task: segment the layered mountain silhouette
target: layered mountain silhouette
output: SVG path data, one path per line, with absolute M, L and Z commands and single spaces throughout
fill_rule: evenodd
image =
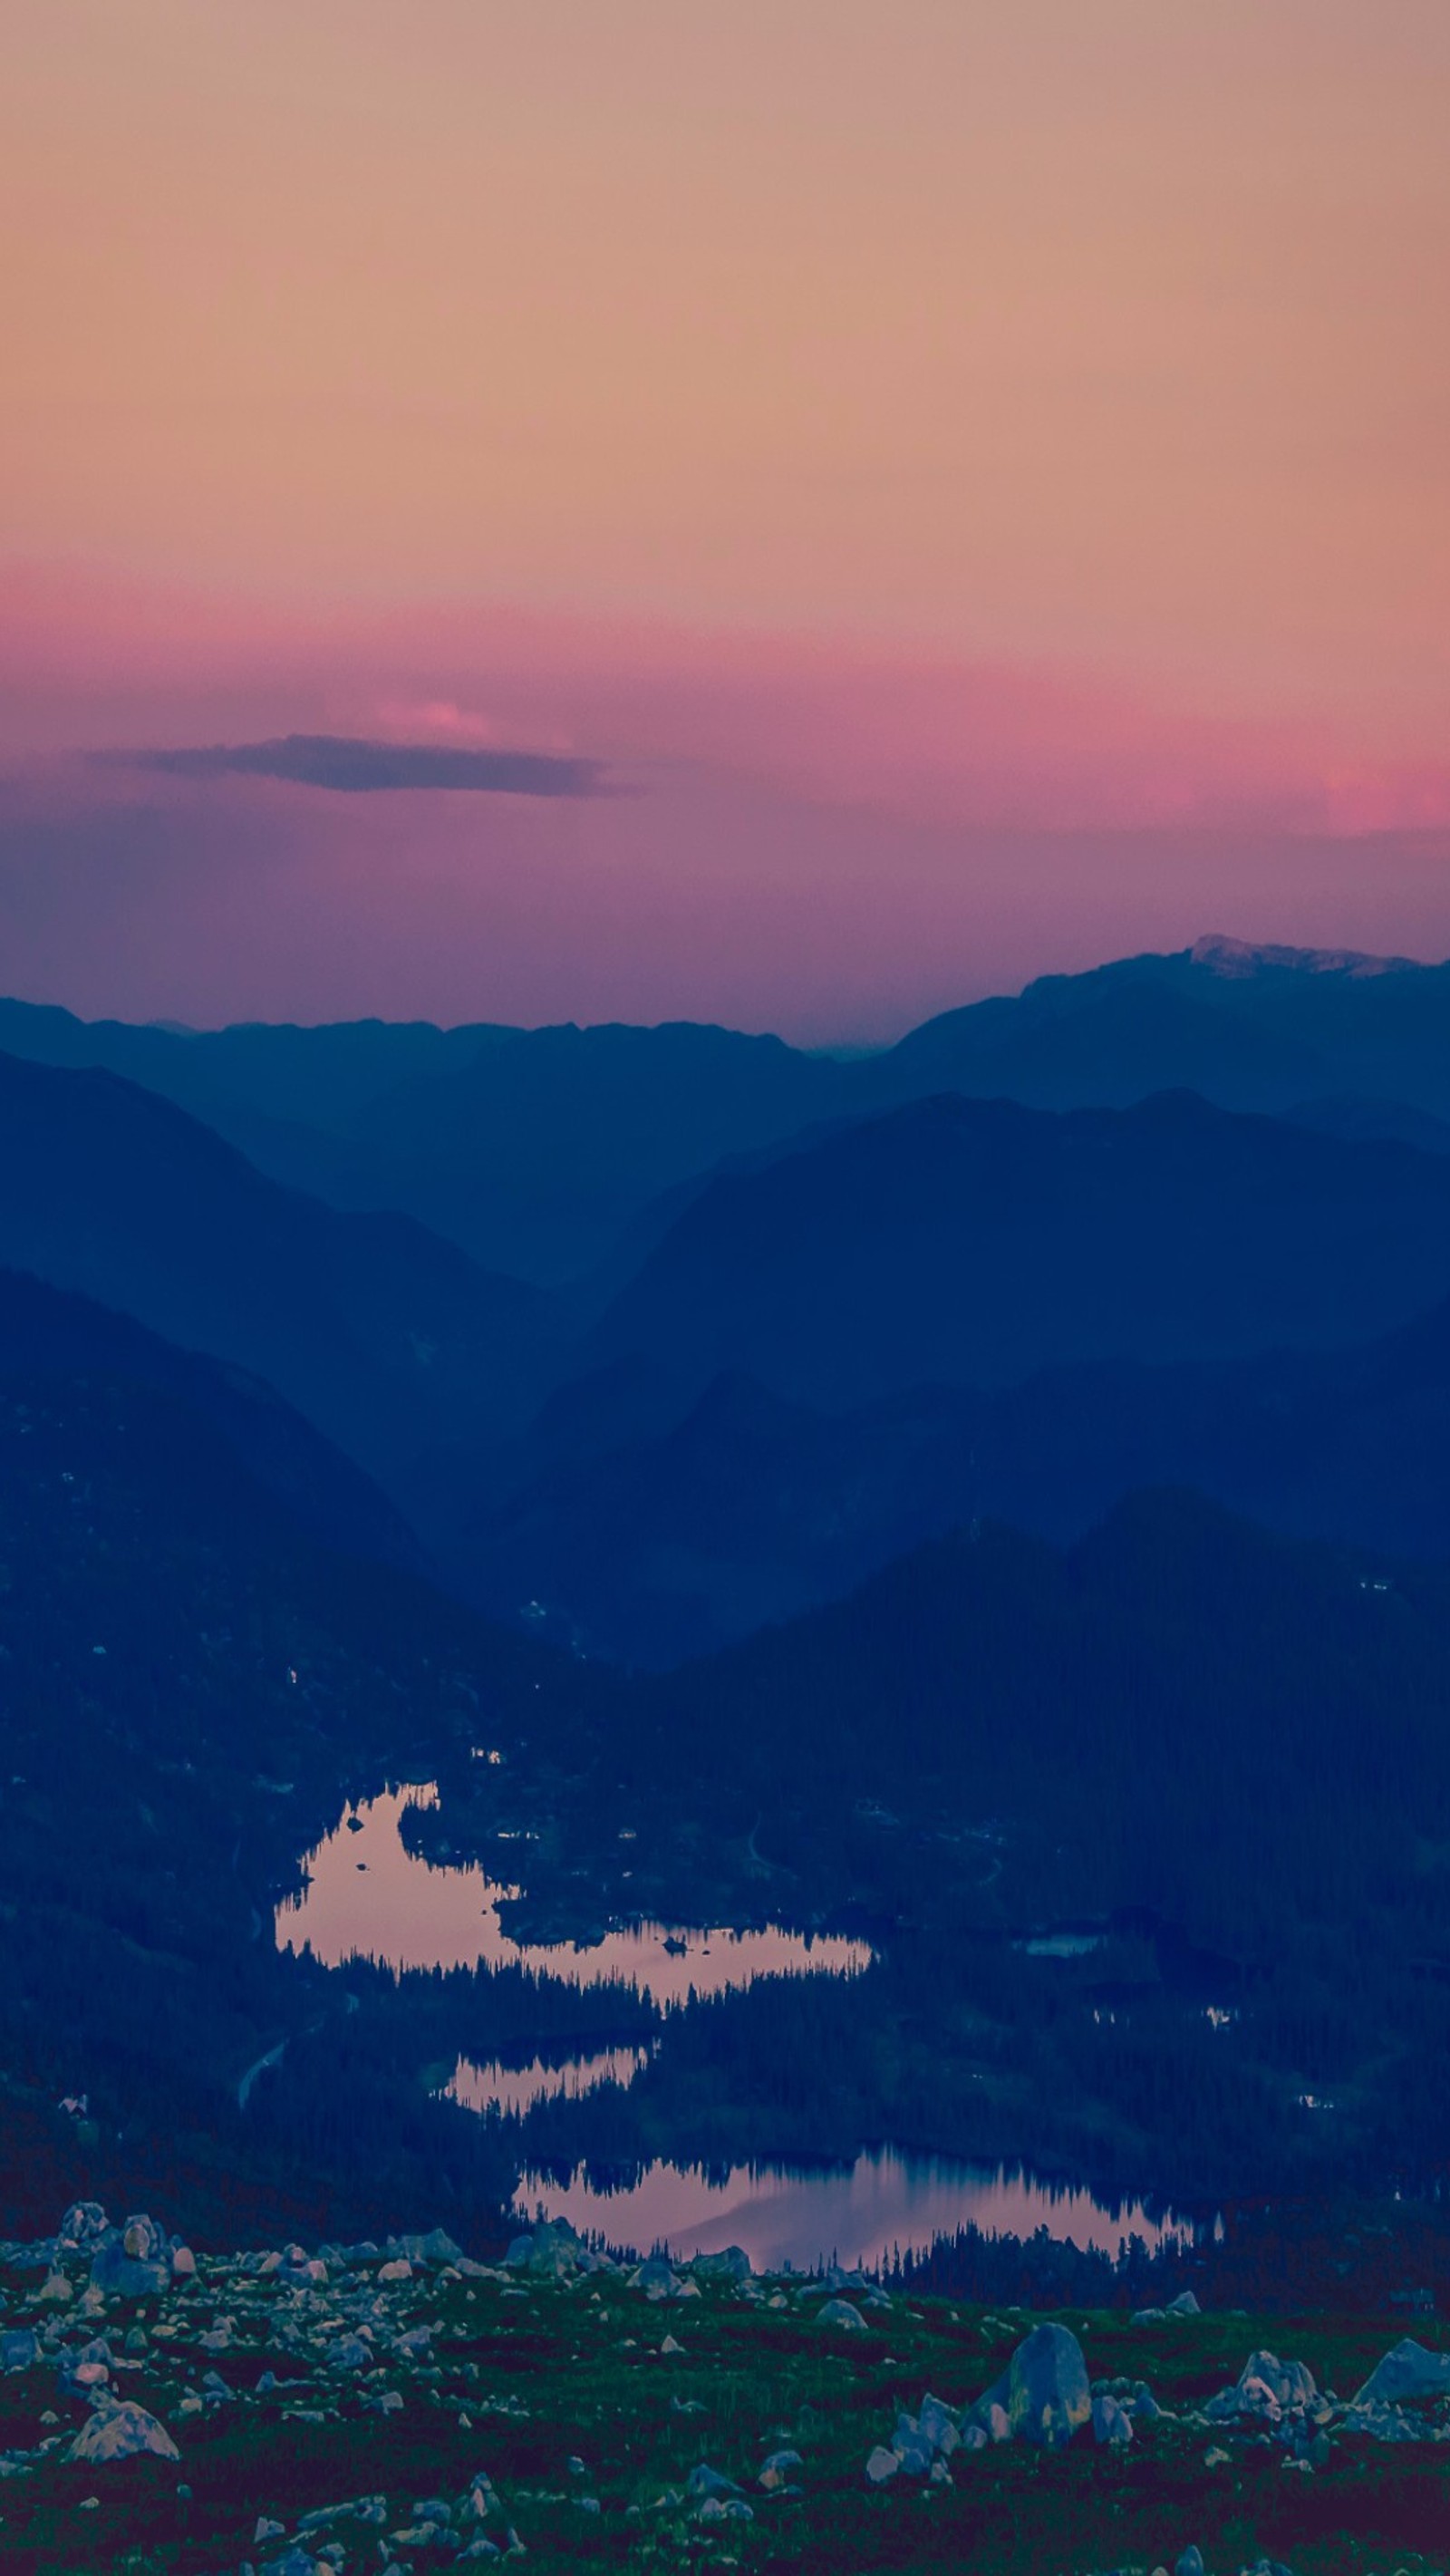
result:
M 636 1684 L 612 1754 L 634 1763 L 659 1794 L 691 1775 L 725 1833 L 759 1819 L 761 1850 L 791 1866 L 851 1818 L 852 1857 L 923 1831 L 923 1885 L 952 1847 L 980 1902 L 956 1896 L 964 1920 L 1100 1917 L 1122 1906 L 1162 1910 L 1195 1940 L 1251 1960 L 1273 1924 L 1317 1922 L 1343 1930 L 1370 1892 L 1412 1914 L 1429 1903 L 1423 1851 L 1450 1826 L 1450 1583 L 1442 1569 L 1419 1574 L 1375 1557 L 1276 1538 L 1190 1494 L 1135 1494 L 1065 1552 L 993 1524 L 938 1541 L 893 1564 L 848 1598 L 649 1684 Z
M 312 1540 L 350 1555 L 418 1568 L 420 1550 L 411 1529 L 376 1484 L 265 1381 L 233 1365 L 177 1348 L 124 1316 L 26 1274 L 0 1269 L 0 1383 L 28 1390 L 98 1386 L 136 1390 L 144 1409 L 157 1397 L 195 1420 L 201 1437 L 219 1436 L 236 1467 L 272 1496 Z
M 1188 1485 L 1277 1529 L 1424 1560 L 1450 1558 L 1450 1302 L 1376 1342 L 1326 1352 L 1276 1351 L 1244 1360 L 1147 1367 L 1130 1360 L 1048 1370 L 1004 1391 L 925 1386 L 833 1415 L 777 1396 L 744 1374 L 721 1374 L 684 1419 L 655 1435 L 556 1465 L 467 1530 L 461 1579 L 501 1617 L 531 1605 L 532 1623 L 623 1663 L 667 1666 L 846 1592 L 880 1566 L 931 1538 L 990 1516 L 1059 1541 L 1079 1537 L 1123 1496 L 1144 1485 Z
M 0 1003 L 0 1047 L 42 1062 L 115 1071 L 176 1101 L 233 1141 L 270 1175 L 348 1209 L 401 1208 L 457 1242 L 486 1266 L 553 1283 L 591 1272 L 654 1199 L 732 1157 L 779 1144 L 801 1129 L 947 1091 L 1055 1108 L 1128 1104 L 1166 1089 L 1190 1087 L 1223 1107 L 1316 1117 L 1327 1102 L 1337 1120 L 1429 1143 L 1434 1122 L 1450 1121 L 1450 969 L 1337 952 L 1264 949 L 1212 938 L 1187 951 L 1122 960 L 1082 975 L 1041 978 L 1016 997 L 977 1002 L 933 1019 L 885 1052 L 845 1062 L 809 1055 L 776 1040 L 693 1026 L 518 1029 L 364 1022 L 317 1028 L 239 1027 L 210 1032 L 83 1022 L 60 1010 Z
M 1003 1387 L 1049 1364 L 1121 1357 L 1156 1362 L 1348 1341 L 1400 1323 L 1450 1289 L 1450 1164 L 1396 1144 L 1353 1144 L 1268 1118 L 1231 1115 L 1183 1092 L 1120 1111 L 1038 1112 L 1010 1102 L 936 1098 L 836 1132 L 758 1168 L 715 1177 L 676 1221 L 602 1319 L 587 1349 L 598 1366 L 635 1356 L 692 1401 L 722 1369 L 744 1370 L 783 1396 L 835 1409 L 863 1403 L 927 1382 Z
M 484 1709 L 493 1744 L 550 1723 L 582 1741 L 599 1733 L 608 1679 L 473 1617 L 406 1569 L 341 1551 L 340 1495 L 365 1538 L 369 1532 L 340 1461 L 322 1475 L 317 1437 L 285 1420 L 267 1392 L 31 1283 L 0 1280 L 0 1643 L 6 1765 L 0 1807 L 0 2067 L 57 2096 L 80 2089 L 111 2143 L 156 2171 L 202 2166 L 201 2205 L 259 2190 L 273 2205 L 310 2190 L 317 2165 L 388 2168 L 418 2147 L 420 2108 L 408 2073 L 364 2069 L 343 2112 L 336 2067 L 317 2064 L 318 2032 L 348 2010 L 347 1998 L 273 1945 L 270 1916 L 310 1845 L 336 1823 L 346 1798 L 389 1779 L 468 1765 Z M 284 2154 L 238 2112 L 237 2083 L 246 2066 L 292 2042 Z M 22 2182 L 54 2200 L 54 2161 Z M 404 2196 L 417 2182 L 392 2170 L 387 2188 Z
M 268 1380 L 328 1436 L 374 1472 L 395 1480 L 431 1442 L 465 1433 L 482 1439 L 523 1406 L 549 1330 L 538 1291 L 480 1271 L 463 1253 L 403 1215 L 343 1215 L 267 1179 L 209 1129 L 149 1091 L 105 1073 L 56 1070 L 0 1056 L 0 1261 L 129 1314 L 169 1341 L 236 1363 Z

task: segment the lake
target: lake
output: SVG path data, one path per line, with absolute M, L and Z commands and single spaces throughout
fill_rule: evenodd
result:
M 506 2115 L 521 2116 L 541 2100 L 561 2098 L 577 2101 L 607 2081 L 627 2086 L 648 2061 L 650 2050 L 622 2046 L 562 2065 L 549 2065 L 537 2059 L 518 2069 L 495 2063 L 481 2064 L 460 2056 L 454 2074 L 443 2090 L 443 2096 L 479 2113 L 495 2109 Z
M 1121 2240 L 1135 2233 L 1152 2249 L 1171 2239 L 1192 2239 L 1192 2224 L 1169 2216 L 1154 2220 L 1139 2203 L 1111 2207 L 1084 2190 L 1056 2188 L 1021 2172 L 985 2169 L 934 2157 L 906 2156 L 888 2148 L 859 2156 L 852 2166 L 800 2173 L 777 2167 L 738 2166 L 724 2182 L 711 2181 L 701 2169 L 659 2161 L 631 2188 L 609 2193 L 594 2187 L 581 2167 L 566 2186 L 526 2173 L 514 2203 L 520 2218 L 566 2217 L 579 2231 L 599 2234 L 612 2246 L 646 2251 L 660 2245 L 682 2260 L 739 2244 L 759 2270 L 806 2269 L 832 2261 L 875 2267 L 899 2251 L 926 2252 L 935 2238 L 970 2224 L 989 2234 L 1027 2236 L 1044 2226 L 1055 2239 L 1114 2256 Z
M 522 1965 L 581 1986 L 618 1980 L 649 1991 L 660 2006 L 745 1987 L 762 1977 L 805 1973 L 852 1975 L 869 1966 L 873 1953 L 865 1942 L 838 1936 L 800 1934 L 775 1925 L 746 1931 L 645 1921 L 588 1942 L 523 1943 L 510 1936 L 499 1917 L 498 1906 L 518 1893 L 513 1885 L 490 1877 L 479 1863 L 437 1865 L 407 1849 L 399 1827 L 408 1807 L 436 1804 L 434 1785 L 405 1785 L 348 1808 L 337 1826 L 306 1858 L 304 1889 L 276 1909 L 277 1945 L 336 1968 L 354 1959 L 372 1959 L 395 1970 Z

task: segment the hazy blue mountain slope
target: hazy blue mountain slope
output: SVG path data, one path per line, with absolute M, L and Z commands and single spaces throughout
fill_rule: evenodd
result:
M 210 1032 L 83 1022 L 62 1011 L 0 1001 L 0 1045 L 33 1060 L 121 1072 L 204 1118 L 270 1175 L 345 1208 L 408 1211 L 491 1267 L 555 1283 L 628 1258 L 631 1234 L 662 1194 L 693 1187 L 719 1163 L 782 1145 L 799 1131 L 948 1090 L 1051 1107 L 1119 1105 L 1185 1086 L 1226 1107 L 1282 1112 L 1319 1099 L 1366 1103 L 1367 1132 L 1380 1132 L 1389 1106 L 1398 1122 L 1450 1118 L 1450 970 L 1325 952 L 1264 950 L 1212 939 L 1174 955 L 1133 957 L 939 1015 L 884 1052 L 849 1062 L 813 1057 L 776 1040 L 694 1025 L 538 1029 L 359 1022 L 313 1028 L 241 1026 Z
M 1168 1482 L 1192 1486 L 1279 1529 L 1421 1559 L 1450 1558 L 1450 1304 L 1367 1346 L 1155 1367 L 1120 1361 L 1044 1371 L 1007 1390 L 921 1387 L 836 1415 L 782 1399 L 741 1374 L 718 1377 L 683 1419 L 610 1450 L 567 1458 L 462 1531 L 457 1575 L 496 1615 L 516 1617 L 525 1604 L 548 1631 L 625 1662 L 664 1666 L 847 1591 L 873 1570 L 928 1538 L 989 1515 L 1059 1540 L 1078 1536 L 1135 1487 Z
M 928 1382 L 1006 1386 L 1054 1363 L 1115 1358 L 1164 1361 L 1365 1339 L 1402 1321 L 1450 1290 L 1450 1166 L 1399 1144 L 1347 1144 L 1279 1121 L 1231 1115 L 1181 1093 L 1122 1110 L 1049 1114 L 1008 1103 L 937 1098 L 830 1135 L 808 1150 L 714 1180 L 682 1214 L 603 1318 L 586 1350 L 591 1365 L 638 1360 L 690 1401 L 722 1370 L 739 1369 L 791 1399 L 842 1409 Z
M 417 1539 L 378 1486 L 266 1382 L 237 1366 L 176 1348 L 129 1318 L 24 1273 L 0 1269 L 0 1377 L 19 1382 L 68 1382 L 78 1385 L 101 1379 L 162 1394 L 181 1404 L 221 1435 L 241 1467 L 274 1496 L 314 1538 L 338 1549 L 414 1567 L 421 1561 Z
M 265 1178 L 206 1127 L 151 1092 L 108 1074 L 56 1070 L 0 1056 L 0 1260 L 120 1309 L 171 1341 L 238 1363 L 264 1376 L 331 1438 L 378 1473 L 399 1474 L 430 1441 L 465 1433 L 481 1441 L 526 1403 L 548 1327 L 539 1291 L 480 1271 L 460 1251 L 404 1216 L 340 1214 Z

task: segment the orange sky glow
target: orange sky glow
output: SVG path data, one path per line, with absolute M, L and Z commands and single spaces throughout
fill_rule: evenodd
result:
M 420 1008 L 448 1016 L 706 1013 L 851 1035 L 1020 974 L 1211 927 L 1429 949 L 1450 947 L 1450 8 L 1420 0 L 610 0 L 9 0 L 0 105 L 0 917 L 11 988 L 97 1007 L 208 1013 Z M 580 811 L 519 814 L 515 800 L 213 789 L 146 797 L 75 767 L 90 749 L 320 731 L 558 746 L 612 764 L 622 793 Z M 283 848 L 285 954 L 217 939 Z M 74 916 L 112 828 L 123 907 L 96 940 Z M 806 936 L 823 888 L 834 889 L 831 936 Z M 174 849 L 190 837 L 198 867 L 179 900 Z

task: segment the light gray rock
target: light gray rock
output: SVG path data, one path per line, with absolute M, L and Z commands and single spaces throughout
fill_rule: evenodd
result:
M 682 2285 L 678 2276 L 668 2261 L 660 2256 L 652 2255 L 641 2264 L 635 2276 L 635 2286 L 652 2300 L 672 2299 L 679 2296 Z
M 147 2214 L 128 2216 L 122 2231 L 123 2252 L 133 2261 L 145 2263 L 170 2263 L 170 2242 L 160 2225 Z
M 712 2494 L 706 2496 L 697 2508 L 695 2519 L 703 2523 L 727 2521 L 744 2522 L 754 2520 L 754 2509 L 739 2495 L 727 2497 Z
M 1450 2355 L 1435 2353 L 1411 2339 L 1404 2339 L 1383 2357 L 1352 2401 L 1353 2409 L 1435 2399 L 1450 2396 Z
M 90 2286 L 106 2296 L 136 2299 L 161 2295 L 171 2284 L 170 2252 L 164 2245 L 160 2257 L 127 2254 L 126 2241 L 134 2235 L 134 2242 L 150 2243 L 149 2237 L 141 2234 L 135 2222 L 128 2222 L 126 2231 L 111 2230 L 94 2247 L 90 2270 Z
M 1418 2410 L 1378 2403 L 1352 2405 L 1343 2416 L 1340 2429 L 1345 2433 L 1363 2435 L 1384 2443 L 1422 2442 L 1426 2437 L 1426 2423 Z
M 1202 2312 L 1195 2295 L 1191 2290 L 1185 2290 L 1167 2303 L 1164 2313 L 1170 2317 L 1190 2318 L 1199 2316 Z
M 923 2397 L 917 2419 L 921 2433 L 935 2452 L 949 2457 L 959 2445 L 960 2435 L 955 2411 L 946 2406 L 944 2402 L 929 2393 Z
M 575 2231 L 566 2220 L 542 2222 L 533 2232 L 527 2266 L 528 2270 L 537 2277 L 557 2280 L 569 2278 L 579 2269 L 584 2249 Z
M 905 2474 L 922 2477 L 929 2475 L 934 2457 L 932 2444 L 922 2433 L 916 2418 L 904 2413 L 898 2416 L 891 2446 Z
M 67 2455 L 71 2461 L 93 2465 L 107 2464 L 145 2453 L 174 2462 L 181 2456 L 174 2441 L 161 2422 L 138 2404 L 124 2403 L 98 2407 L 78 2433 Z
M 1086 2365 L 1078 2339 L 1067 2329 L 1053 2322 L 1038 2327 L 1016 2348 L 1006 2373 L 970 2408 L 968 2420 L 982 2423 L 994 2437 L 993 2408 L 1003 2410 L 1011 2436 L 1041 2447 L 1061 2447 L 1091 2418 L 1092 2402 Z
M 883 2486 L 899 2474 L 901 2464 L 895 2451 L 879 2444 L 870 2452 L 865 2465 L 865 2475 L 868 2483 L 875 2487 Z
M 443 2229 L 436 2228 L 426 2234 L 408 2234 L 388 2238 L 384 2251 L 390 2257 L 407 2259 L 416 2267 L 438 2267 L 459 2263 L 463 2251 Z
M 848 2301 L 838 2298 L 831 2298 L 826 2301 L 817 2313 L 815 2322 L 820 2326 L 826 2326 L 853 2332 L 866 2331 L 866 2323 L 858 2308 Z
M 750 2257 L 741 2247 L 733 2246 L 714 2253 L 695 2257 L 691 2269 L 699 2280 L 723 2279 L 735 2282 L 747 2281 L 753 2277 L 753 2268 Z
M 1105 2393 L 1093 2398 L 1091 2405 L 1091 2418 L 1095 2438 L 1100 2446 L 1127 2447 L 1134 2438 L 1132 2421 L 1118 2400 L 1110 2394 Z
M 706 2462 L 699 2462 L 691 2469 L 685 2483 L 686 2493 L 690 2498 L 737 2496 L 740 2492 L 739 2484 Z
M 73 2203 L 62 2218 L 56 2240 L 57 2252 L 87 2251 L 109 2232 L 110 2223 L 102 2206 L 94 2201 Z

